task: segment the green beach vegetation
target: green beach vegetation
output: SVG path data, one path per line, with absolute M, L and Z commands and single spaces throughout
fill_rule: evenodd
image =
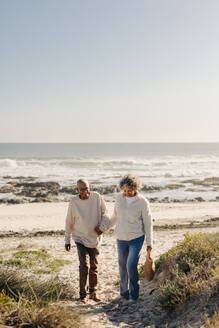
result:
M 219 234 L 210 234 L 200 233 L 192 234 L 186 233 L 185 238 L 174 247 L 159 257 L 155 262 L 156 268 L 156 272 L 153 283 L 154 285 L 153 290 L 156 290 L 155 303 L 160 304 L 162 309 L 167 313 L 167 322 L 170 324 L 174 317 L 186 316 L 187 311 L 193 314 L 195 322 L 200 321 L 200 327 L 207 327 L 211 328 L 215 327 L 219 327 L 219 314 L 218 310 L 219 298 Z M 144 277 L 144 267 L 142 263 L 138 268 L 140 277 Z
M 46 249 L 34 250 L 22 250 L 12 252 L 11 258 L 1 259 L 0 262 L 0 324 L 19 327 L 61 327 L 65 328 L 70 327 L 80 327 L 80 314 L 71 308 L 64 306 L 63 301 L 69 301 L 73 296 L 71 287 L 64 284 L 56 277 L 50 277 L 42 280 L 38 275 L 40 270 L 43 271 L 39 273 L 51 273 L 58 272 L 62 266 L 70 262 L 52 257 Z M 17 270 L 18 267 L 24 270 Z
M 177 304 L 182 304 L 196 296 L 199 296 L 203 293 L 207 293 L 209 299 L 218 292 L 219 284 L 219 268 L 218 264 L 219 254 L 219 234 L 206 234 L 200 233 L 192 235 L 188 233 L 185 235 L 185 239 L 167 252 L 161 255 L 157 261 L 155 262 L 158 273 L 162 272 L 162 277 L 159 283 L 159 296 L 158 301 L 161 303 L 162 307 L 168 310 L 173 310 Z
M 23 245 L 9 251 L 0 258 L 0 324 L 25 327 L 64 327 L 83 327 L 81 314 L 74 307 L 66 306 L 66 301 L 74 298 L 72 286 L 64 284 L 55 273 L 70 262 L 59 258 L 58 253 L 55 257 L 49 249 L 28 247 Z M 218 303 L 219 287 L 219 234 L 206 234 L 202 233 L 192 234 L 187 233 L 182 241 L 155 260 L 156 272 L 153 283 L 155 291 L 151 297 L 151 306 L 158 306 L 162 308 L 162 319 L 169 325 L 177 315 L 182 328 L 187 313 L 192 314 L 196 323 L 200 321 L 200 327 L 214 328 L 219 325 Z M 143 265 L 139 265 L 139 271 L 141 278 L 143 275 Z M 118 288 L 118 279 L 115 284 L 115 288 Z
M 54 272 L 59 272 L 62 268 L 64 265 L 72 263 L 70 261 L 57 258 L 54 258 L 54 256 L 50 255 L 48 251 L 44 248 L 42 248 L 38 250 L 22 250 L 16 251 L 11 253 L 9 258 L 3 260 L 3 258 L 0 258 L 0 264 L 4 265 L 5 266 L 17 266 L 21 268 L 26 269 L 31 268 L 32 272 L 38 274 L 48 274 Z
M 40 327 L 44 328 L 49 327 L 61 327 L 65 328 L 70 327 L 80 327 L 80 314 L 73 310 L 64 306 L 60 300 L 67 300 L 71 298 L 71 291 L 68 287 L 64 285 L 58 280 L 51 279 L 43 282 L 37 279 L 32 278 L 28 278 L 24 275 L 20 274 L 13 270 L 1 268 L 0 271 L 0 324 L 2 324 L 19 327 Z

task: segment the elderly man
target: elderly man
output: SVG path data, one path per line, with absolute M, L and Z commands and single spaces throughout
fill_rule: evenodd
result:
M 79 258 L 79 274 L 80 296 L 80 301 L 85 304 L 87 303 L 87 290 L 86 292 L 87 277 L 89 274 L 89 290 L 90 298 L 96 302 L 100 301 L 96 294 L 97 286 L 97 270 L 98 260 L 97 260 L 99 253 L 98 246 L 100 242 L 100 236 L 102 232 L 99 228 L 100 224 L 103 228 L 109 220 L 106 214 L 106 206 L 102 197 L 96 192 L 90 191 L 89 183 L 83 179 L 77 180 L 77 188 L 78 194 L 72 198 L 69 204 L 66 220 L 65 241 L 65 247 L 66 251 L 70 251 L 71 247 L 71 235 L 76 244 Z M 88 258 L 90 263 L 88 265 Z

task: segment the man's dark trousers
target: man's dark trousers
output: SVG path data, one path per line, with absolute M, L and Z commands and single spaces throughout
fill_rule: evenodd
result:
M 80 294 L 80 298 L 85 298 L 87 293 L 86 291 L 87 277 L 89 273 L 89 293 L 92 294 L 96 292 L 97 286 L 97 268 L 98 262 L 97 258 L 99 254 L 99 250 L 96 248 L 89 248 L 80 243 L 76 243 L 79 260 L 79 274 Z

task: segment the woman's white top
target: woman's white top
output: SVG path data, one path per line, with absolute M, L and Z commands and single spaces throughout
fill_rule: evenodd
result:
M 136 196 L 131 197 L 127 197 L 125 196 L 126 201 L 127 205 L 129 205 L 134 201 L 136 200 Z
M 146 244 L 152 246 L 153 237 L 152 234 L 152 218 L 151 214 L 150 207 L 148 200 L 139 193 L 134 197 L 127 197 L 131 199 L 135 198 L 128 204 L 126 198 L 122 192 L 116 198 L 113 216 L 110 220 L 107 228 L 104 223 L 100 224 L 100 229 L 103 231 L 112 227 L 115 225 L 115 231 L 117 239 L 129 241 L 130 240 L 135 239 L 143 235 L 147 236 L 146 237 Z

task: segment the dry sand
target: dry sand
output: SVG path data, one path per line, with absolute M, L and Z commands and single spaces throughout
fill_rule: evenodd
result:
M 60 203 L 33 203 L 13 205 L 0 205 L 0 231 L 19 231 L 26 230 L 30 231 L 35 230 L 35 231 L 44 230 L 57 230 L 64 229 L 64 223 L 68 205 L 65 201 Z M 153 216 L 156 225 L 167 223 L 180 223 L 191 222 L 198 219 L 199 221 L 219 216 L 219 202 L 198 202 L 196 203 L 155 203 L 151 204 L 151 208 Z M 113 203 L 107 203 L 107 207 L 110 214 L 112 213 L 113 207 Z

